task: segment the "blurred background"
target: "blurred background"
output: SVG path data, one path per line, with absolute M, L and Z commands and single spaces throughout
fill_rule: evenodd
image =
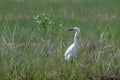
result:
M 96 80 L 106 76 L 109 78 L 112 76 L 117 79 L 119 78 L 120 74 L 120 16 L 120 0 L 58 0 L 18 0 L 0 0 L 0 79 L 3 80 L 31 80 L 75 80 L 79 79 L 80 80 Z M 73 42 L 73 38 L 74 34 L 73 32 L 68 32 L 67 30 L 76 26 L 79 27 L 81 31 L 79 37 L 79 52 L 78 59 L 73 64 L 64 62 L 64 53 L 68 46 Z

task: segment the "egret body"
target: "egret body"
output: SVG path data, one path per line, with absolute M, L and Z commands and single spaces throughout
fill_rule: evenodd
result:
M 78 38 L 77 38 L 80 31 L 81 30 L 77 27 L 73 27 L 75 28 L 68 30 L 71 31 L 75 31 L 74 40 L 72 44 L 70 45 L 66 51 L 64 57 L 65 55 L 65 60 L 72 61 L 70 60 L 74 60 L 72 59 L 77 57 L 78 49 Z

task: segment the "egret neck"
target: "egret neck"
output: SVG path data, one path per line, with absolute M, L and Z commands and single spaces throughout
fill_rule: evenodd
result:
M 74 44 L 78 45 L 78 38 L 77 40 L 79 32 L 80 31 L 76 31 L 75 33 L 74 40 Z

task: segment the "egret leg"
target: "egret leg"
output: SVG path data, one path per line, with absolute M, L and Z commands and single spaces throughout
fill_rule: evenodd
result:
M 73 63 L 73 57 L 71 60 L 71 63 Z

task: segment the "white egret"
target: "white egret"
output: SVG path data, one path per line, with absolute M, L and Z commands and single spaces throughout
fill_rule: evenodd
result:
M 68 30 L 71 31 L 75 31 L 74 40 L 74 42 L 70 45 L 66 51 L 64 57 L 65 55 L 65 60 L 72 61 L 74 57 L 75 59 L 77 57 L 78 49 L 78 39 L 77 38 L 80 31 L 81 30 L 77 27 L 73 27 L 75 28 Z

